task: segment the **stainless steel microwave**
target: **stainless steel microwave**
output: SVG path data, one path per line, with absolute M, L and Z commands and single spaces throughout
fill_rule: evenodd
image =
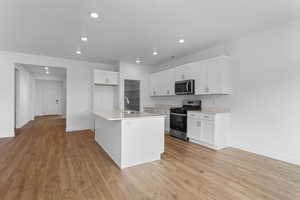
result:
M 196 80 L 191 79 L 190 80 L 176 81 L 175 84 L 175 94 L 178 95 L 193 95 L 195 92 L 195 87 L 194 89 L 195 81 Z

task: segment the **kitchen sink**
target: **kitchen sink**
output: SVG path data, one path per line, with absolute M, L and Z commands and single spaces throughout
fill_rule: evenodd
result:
M 141 112 L 137 111 L 132 111 L 128 110 L 130 111 L 124 111 L 124 113 L 129 114 L 137 114 Z

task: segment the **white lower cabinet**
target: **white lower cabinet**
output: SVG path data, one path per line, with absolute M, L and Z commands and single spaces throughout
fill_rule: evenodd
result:
M 208 144 L 213 145 L 215 144 L 215 140 L 214 136 L 215 138 L 214 127 L 214 121 L 210 120 L 201 120 L 202 128 L 202 133 L 200 139 L 202 141 Z
M 187 136 L 191 142 L 195 143 L 214 149 L 218 150 L 224 148 L 228 146 L 228 135 L 230 124 L 230 113 L 221 113 L 207 114 L 195 111 L 190 111 L 192 112 L 188 112 L 187 131 Z
M 188 128 L 187 135 L 190 139 L 199 140 L 200 142 L 202 131 L 201 120 L 196 118 L 190 118 L 192 117 L 188 118 Z

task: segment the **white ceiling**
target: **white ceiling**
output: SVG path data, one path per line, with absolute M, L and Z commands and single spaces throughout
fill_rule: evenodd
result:
M 30 72 L 30 73 L 38 75 L 47 75 L 45 71 L 45 66 L 34 65 L 28 64 L 18 64 L 16 65 L 20 65 Z M 49 67 L 47 66 L 49 70 L 49 76 L 54 77 L 65 77 L 66 75 L 66 70 L 65 68 L 55 67 Z
M 172 56 L 181 57 L 208 47 L 222 41 L 238 37 L 247 33 L 289 21 L 300 16 L 300 0 L 177 0 L 25 0 L 0 0 L 0 50 L 6 50 L 83 60 L 115 64 L 120 60 L 134 62 L 138 56 L 144 64 L 156 65 L 164 63 L 170 60 Z M 99 19 L 90 19 L 88 13 L 96 10 L 100 15 Z M 88 43 L 81 43 L 79 37 L 84 34 L 88 36 Z M 79 56 L 74 53 L 80 44 L 83 54 Z M 182 45 L 177 42 L 181 36 L 187 41 Z M 158 56 L 152 56 L 153 48 L 159 52 Z

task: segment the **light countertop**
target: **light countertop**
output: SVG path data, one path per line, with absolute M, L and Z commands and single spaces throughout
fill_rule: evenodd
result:
M 198 110 L 190 111 L 188 112 L 198 112 L 206 114 L 213 114 L 226 113 L 230 113 L 230 109 L 222 108 L 203 108 L 202 110 L 196 111 Z
M 132 119 L 136 118 L 153 117 L 165 117 L 165 115 L 149 113 L 142 112 L 132 113 L 128 113 L 117 110 L 114 110 L 110 111 L 94 111 L 93 114 L 98 117 L 100 117 L 102 118 L 110 121 L 117 120 Z

